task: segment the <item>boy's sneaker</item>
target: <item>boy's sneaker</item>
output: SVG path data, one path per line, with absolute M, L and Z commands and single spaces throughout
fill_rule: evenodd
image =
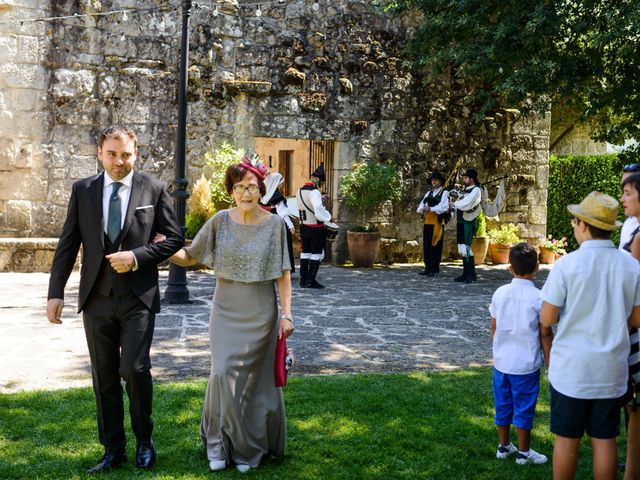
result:
M 499 445 L 497 449 L 496 456 L 497 459 L 505 459 L 519 451 L 516 448 L 512 443 L 509 443 L 509 444 L 505 446 Z
M 516 463 L 520 465 L 533 464 L 543 464 L 547 462 L 547 457 L 544 455 L 537 452 L 530 448 L 528 454 L 518 452 L 516 459 Z

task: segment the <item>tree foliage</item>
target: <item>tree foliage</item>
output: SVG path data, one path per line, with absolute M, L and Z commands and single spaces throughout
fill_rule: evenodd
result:
M 231 165 L 241 161 L 244 152 L 240 149 L 236 149 L 231 143 L 224 142 L 214 151 L 210 151 L 205 153 L 206 164 L 205 173 L 209 180 L 211 192 L 211 197 L 214 207 L 214 213 L 221 210 L 229 208 L 233 205 L 233 198 L 227 192 L 224 185 L 224 180 L 227 168 Z
M 411 60 L 432 80 L 452 70 L 477 81 L 477 89 L 473 98 L 481 114 L 487 114 L 499 105 L 518 108 L 525 113 L 533 111 L 543 112 L 549 109 L 549 102 L 560 105 L 574 113 L 576 122 L 588 123 L 595 140 L 621 144 L 627 138 L 640 138 L 640 1 L 631 0 L 379 0 L 390 10 L 419 9 L 424 15 L 408 49 Z

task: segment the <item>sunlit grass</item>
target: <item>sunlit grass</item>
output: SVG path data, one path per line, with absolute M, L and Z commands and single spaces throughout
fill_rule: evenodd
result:
M 260 468 L 249 473 L 248 478 L 324 479 L 328 478 L 403 479 L 551 479 L 551 465 L 518 467 L 513 460 L 499 461 L 494 458 L 497 440 L 493 419 L 490 369 L 471 369 L 459 372 L 394 374 L 344 375 L 291 378 L 285 392 L 289 451 L 284 459 L 267 461 Z M 85 478 L 84 470 L 100 457 L 102 450 L 97 441 L 94 398 L 90 388 L 0 395 L 0 479 L 68 479 Z M 199 434 L 200 417 L 205 386 L 204 380 L 156 385 L 154 402 L 155 439 L 159 452 L 158 465 L 150 472 L 136 471 L 132 461 L 135 439 L 128 437 L 130 460 L 126 466 L 102 477 L 112 479 L 145 478 L 168 479 L 238 478 L 233 468 L 214 475 L 209 472 Z M 548 388 L 543 383 L 532 441 L 533 448 L 551 457 L 553 437 L 548 428 L 549 418 Z M 578 478 L 591 478 L 591 452 L 587 442 L 582 443 Z

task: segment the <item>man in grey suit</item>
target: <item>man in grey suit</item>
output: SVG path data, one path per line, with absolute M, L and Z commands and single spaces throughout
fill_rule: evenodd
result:
M 183 239 L 166 186 L 149 176 L 133 170 L 138 151 L 136 134 L 126 126 L 114 125 L 101 132 L 98 144 L 98 157 L 104 169 L 100 174 L 77 181 L 73 186 L 66 219 L 53 261 L 48 292 L 47 313 L 49 322 L 59 325 L 64 302 L 64 289 L 81 245 L 83 249 L 78 310 L 83 312 L 83 320 L 91 361 L 93 384 L 96 400 L 99 438 L 105 449 L 104 456 L 87 473 L 99 473 L 117 467 L 126 461 L 123 395 L 120 378 L 124 378 L 129 399 L 132 428 L 137 440 L 136 466 L 149 469 L 155 463 L 156 453 L 152 438 L 152 381 L 149 351 L 153 335 L 155 315 L 160 309 L 157 265 L 182 247 Z M 167 238 L 158 244 L 152 241 L 157 232 Z

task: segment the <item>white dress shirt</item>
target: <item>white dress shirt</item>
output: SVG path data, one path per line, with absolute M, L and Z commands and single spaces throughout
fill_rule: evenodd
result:
M 629 254 L 631 253 L 623 249 L 624 245 L 629 241 L 631 236 L 633 232 L 640 224 L 635 216 L 631 216 L 626 218 L 625 222 L 623 224 L 620 235 L 619 250 L 625 253 Z
M 564 256 L 555 263 L 542 290 L 542 300 L 560 308 L 559 319 L 550 354 L 549 381 L 557 391 L 567 396 L 582 399 L 615 398 L 622 396 L 627 391 L 628 365 L 630 343 L 627 322 L 634 305 L 640 305 L 640 263 L 632 257 L 620 253 L 610 240 L 587 240 L 582 243 L 579 249 Z
M 462 198 L 454 202 L 455 209 L 462 211 L 464 220 L 470 221 L 474 219 L 479 215 L 480 211 L 481 198 L 482 192 L 480 187 L 475 186 L 473 189 Z
M 432 196 L 437 196 L 442 190 L 442 195 L 441 200 L 436 206 L 430 208 L 430 211 L 434 213 L 439 215 L 445 213 L 449 210 L 449 195 L 447 190 L 443 191 L 443 187 L 439 187 L 439 188 L 432 191 Z M 425 209 L 426 201 L 428 194 L 424 196 L 417 209 L 417 213 L 422 214 Z
M 121 230 L 124 224 L 131 192 L 131 187 L 133 174 L 133 170 L 119 181 L 122 185 L 118 191 L 121 203 Z M 107 233 L 107 226 L 110 198 L 113 192 L 113 183 L 117 181 L 114 180 L 104 171 L 103 202 L 103 230 L 106 235 Z
M 322 196 L 320 190 L 315 189 L 310 192 L 309 196 L 315 216 L 319 222 L 329 222 L 331 219 L 331 214 L 327 211 L 322 202 Z
M 532 373 L 541 368 L 544 364 L 540 338 L 539 316 L 542 304 L 542 300 L 540 291 L 531 280 L 520 278 L 513 278 L 511 282 L 498 288 L 493 295 L 489 309 L 492 318 L 496 318 L 496 327 L 493 339 L 493 349 L 494 365 L 497 370 L 505 374 L 523 375 Z
M 126 217 L 131 191 L 131 187 L 133 175 L 133 169 L 124 178 L 118 181 L 122 184 L 118 191 L 121 203 L 121 229 L 123 228 Z M 103 230 L 106 236 L 107 232 L 107 226 L 109 207 L 109 203 L 110 197 L 113 192 L 113 185 L 116 181 L 111 178 L 105 171 L 103 174 L 104 175 L 103 196 Z M 135 254 L 131 252 L 135 261 L 131 271 L 136 271 L 138 268 L 138 263 Z

